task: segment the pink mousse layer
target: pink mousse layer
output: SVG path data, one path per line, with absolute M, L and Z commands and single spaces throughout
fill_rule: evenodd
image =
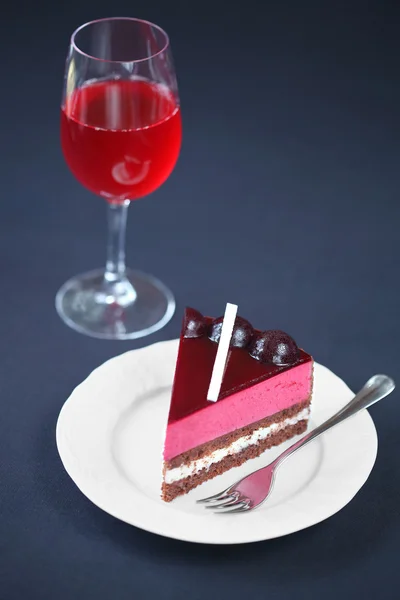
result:
M 206 409 L 202 409 L 168 425 L 164 451 L 164 460 L 168 461 L 186 451 L 245 426 L 249 425 L 293 406 L 298 403 L 308 400 L 311 392 L 313 361 L 292 368 L 251 387 L 233 394 L 221 402 L 209 403 Z

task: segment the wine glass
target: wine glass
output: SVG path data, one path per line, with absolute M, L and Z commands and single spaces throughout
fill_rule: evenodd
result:
M 61 112 L 61 141 L 64 157 L 72 173 L 81 184 L 108 202 L 108 238 L 106 266 L 104 270 L 97 270 L 73 277 L 62 286 L 56 297 L 56 308 L 62 319 L 71 327 L 80 332 L 97 338 L 118 339 L 132 339 L 147 335 L 163 327 L 171 318 L 175 309 L 174 297 L 165 285 L 152 276 L 125 267 L 125 236 L 127 213 L 130 202 L 153 192 L 168 178 L 178 158 L 181 142 L 181 117 L 177 85 L 168 36 L 160 27 L 147 21 L 131 18 L 106 18 L 84 24 L 73 33 L 67 58 Z

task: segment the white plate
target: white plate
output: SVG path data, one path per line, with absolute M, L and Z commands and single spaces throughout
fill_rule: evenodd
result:
M 293 456 L 281 467 L 272 496 L 265 504 L 253 512 L 237 515 L 217 515 L 194 503 L 196 499 L 216 493 L 246 474 L 268 463 L 293 441 L 265 452 L 262 456 L 228 472 L 197 488 L 187 495 L 167 504 L 159 498 L 161 478 L 161 455 L 178 342 L 173 340 L 126 353 L 110 360 L 98 368 L 74 391 L 61 410 L 57 425 L 57 445 L 64 467 L 78 487 L 94 504 L 115 517 L 140 528 L 169 537 L 199 543 L 235 544 L 270 539 L 303 529 L 330 517 L 350 501 L 366 481 L 374 464 L 377 451 L 377 436 L 373 421 L 366 410 L 334 428 Z M 344 382 L 323 366 L 316 364 L 311 426 L 320 424 L 350 400 L 353 394 Z

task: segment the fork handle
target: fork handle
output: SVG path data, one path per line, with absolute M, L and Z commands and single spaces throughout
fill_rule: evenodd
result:
M 272 464 L 275 468 L 295 452 L 309 443 L 333 427 L 362 410 L 367 408 L 385 397 L 393 391 L 395 387 L 394 381 L 389 377 L 385 375 L 375 375 L 370 379 L 359 392 L 355 395 L 353 399 L 338 412 L 313 430 L 291 446 L 275 459 Z

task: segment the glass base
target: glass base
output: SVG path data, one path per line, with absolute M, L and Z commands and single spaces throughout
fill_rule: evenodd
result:
M 95 270 L 72 278 L 61 287 L 56 296 L 56 308 L 59 315 L 67 325 L 79 332 L 97 338 L 115 340 L 122 340 L 139 338 L 150 334 L 160 329 L 169 322 L 175 312 L 175 302 L 172 292 L 162 283 L 152 276 L 127 269 L 126 274 L 126 286 L 129 292 L 119 296 L 112 296 L 105 292 L 104 281 L 104 270 Z

